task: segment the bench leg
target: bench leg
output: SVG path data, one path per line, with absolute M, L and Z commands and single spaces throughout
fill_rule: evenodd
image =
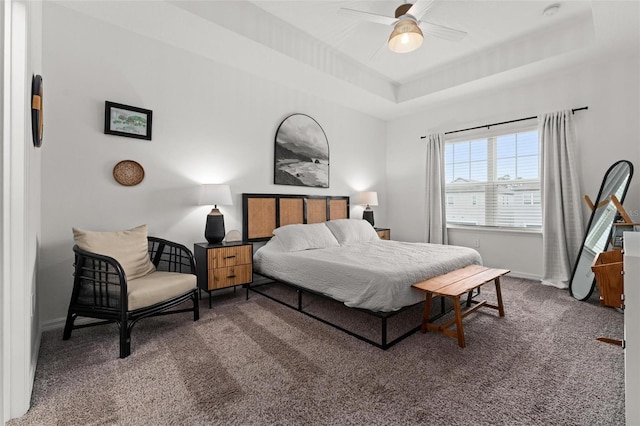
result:
M 458 296 L 453 297 L 456 323 L 457 335 L 458 344 L 461 348 L 465 348 L 466 344 L 465 343 L 464 332 L 462 322 L 462 316 L 460 304 L 460 297 Z
M 421 326 L 421 333 L 426 333 L 427 331 L 427 325 L 429 321 L 432 299 L 432 295 L 430 292 L 426 292 L 425 303 L 423 314 L 423 316 Z
M 497 277 L 494 281 L 495 283 L 496 293 L 498 305 L 498 309 L 499 315 L 500 317 L 504 317 L 505 315 L 502 297 L 501 293 L 500 278 L 501 277 Z

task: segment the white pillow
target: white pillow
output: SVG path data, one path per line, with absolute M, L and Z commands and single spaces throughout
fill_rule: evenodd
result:
M 149 257 L 147 235 L 147 225 L 142 225 L 129 230 L 108 232 L 103 232 L 89 231 L 73 228 L 74 242 L 82 249 L 87 251 L 112 257 L 118 261 L 122 267 L 128 280 L 132 280 L 143 276 L 155 271 L 155 268 Z
M 273 233 L 278 239 L 285 251 L 290 252 L 314 249 L 319 249 L 331 247 L 339 247 L 339 243 L 329 229 L 322 223 L 314 224 L 293 224 L 280 227 L 274 230 Z
M 338 219 L 325 222 L 326 225 L 331 231 L 339 243 L 343 246 L 353 243 L 370 241 L 379 239 L 378 234 L 368 221 L 359 219 Z

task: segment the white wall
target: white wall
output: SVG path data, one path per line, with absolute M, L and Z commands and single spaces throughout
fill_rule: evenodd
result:
M 640 288 L 637 284 L 640 280 L 640 234 L 635 232 L 625 232 L 624 237 L 624 280 L 627 284 L 624 289 L 624 295 L 625 313 L 624 317 L 625 363 L 625 412 L 626 424 L 631 425 L 640 417 L 640 407 L 637 403 L 640 392 L 640 329 L 638 325 L 640 321 Z
M 33 74 L 42 74 L 42 45 L 41 41 L 42 7 L 41 2 L 15 1 L 0 2 L 3 36 L 2 107 L 1 166 L 2 200 L 0 207 L 1 229 L 0 233 L 2 245 L 0 267 L 1 334 L 2 378 L 2 417 L 3 421 L 22 415 L 28 410 L 39 348 L 39 319 L 35 309 L 38 250 L 40 235 L 40 150 L 33 146 L 31 130 L 31 79 Z
M 3 201 L 0 207 L 0 270 L 5 271 L 5 266 L 8 259 L 5 258 L 5 223 L 6 209 L 4 205 L 5 195 L 4 182 L 5 178 L 4 151 L 8 139 L 5 129 L 8 118 L 5 113 L 6 93 L 5 84 L 5 60 L 0 67 L 0 93 L 2 100 L 0 104 L 0 197 Z M 8 414 L 5 416 L 6 407 L 8 404 L 8 390 L 7 381 L 5 378 L 8 374 L 6 365 L 6 361 L 8 354 L 5 341 L 7 338 L 5 331 L 5 320 L 4 315 L 0 314 L 0 353 L 1 357 L 0 368 L 0 418 L 3 422 L 7 420 Z M 0 22 L 2 22 L 2 31 L 0 31 L 0 57 L 5 58 L 6 51 L 4 41 L 9 35 L 5 18 L 5 5 L 4 1 L 0 1 Z M 0 275 L 0 306 L 5 307 L 7 283 L 6 282 L 6 272 Z
M 110 25 L 55 4 L 45 3 L 44 48 L 47 80 L 47 139 L 42 161 L 42 234 L 39 289 L 41 320 L 45 327 L 59 325 L 66 313 L 72 286 L 72 227 L 96 230 L 116 230 L 147 223 L 152 234 L 180 242 L 190 247 L 203 240 L 205 218 L 211 207 L 197 205 L 201 183 L 229 183 L 234 195 L 234 205 L 221 207 L 228 230 L 241 228 L 241 192 L 349 195 L 367 189 L 378 190 L 381 200 L 385 200 L 385 124 L 381 121 L 261 78 L 259 68 L 254 75 L 234 69 L 231 65 L 216 62 Z M 273 159 L 275 131 L 283 118 L 294 112 L 307 113 L 319 122 L 328 137 L 330 149 L 330 189 L 323 189 L 273 185 Z M 153 141 L 146 141 L 103 134 L 104 100 L 153 109 Z M 137 160 L 145 169 L 145 180 L 136 187 L 121 187 L 112 177 L 113 166 L 120 160 Z M 377 223 L 386 224 L 385 208 L 376 208 Z M 352 215 L 357 218 L 363 209 L 352 205 Z
M 442 132 L 536 115 L 561 109 L 588 106 L 589 110 L 577 112 L 574 116 L 579 143 L 580 182 L 581 192 L 595 199 L 604 174 L 610 165 L 620 159 L 628 159 L 636 166 L 636 175 L 632 180 L 625 206 L 636 221 L 640 221 L 640 145 L 637 138 L 640 133 L 639 78 L 638 52 L 631 52 L 623 57 L 601 58 L 600 62 L 563 71 L 562 73 L 537 77 L 534 81 L 511 85 L 463 98 L 459 97 L 389 123 L 387 130 L 387 182 L 389 194 L 388 209 L 393 238 L 424 242 L 425 224 L 425 165 L 426 145 L 420 136 L 435 132 Z M 476 240 L 480 243 L 478 249 L 487 265 L 511 268 L 514 274 L 529 277 L 540 277 L 542 273 L 542 238 L 540 234 L 449 229 L 450 243 L 473 247 Z M 588 219 L 586 205 L 583 212 L 586 224 Z

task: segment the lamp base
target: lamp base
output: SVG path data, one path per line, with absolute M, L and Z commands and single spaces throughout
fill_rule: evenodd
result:
M 206 240 L 210 243 L 219 243 L 225 238 L 225 233 L 224 218 L 222 214 L 209 214 L 207 217 L 205 231 L 205 236 Z
M 368 222 L 372 225 L 370 226 L 374 226 L 374 215 L 373 210 L 366 210 L 366 208 L 363 212 L 363 220 L 369 221 Z

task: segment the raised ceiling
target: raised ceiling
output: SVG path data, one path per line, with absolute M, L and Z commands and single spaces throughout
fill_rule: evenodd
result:
M 66 6 L 126 28 L 313 94 L 387 120 L 412 112 L 415 107 L 487 89 L 497 85 L 552 73 L 569 66 L 586 65 L 616 52 L 639 55 L 639 1 L 561 1 L 557 14 L 546 16 L 542 11 L 554 1 L 435 0 L 423 19 L 465 31 L 469 34 L 461 41 L 454 42 L 426 36 L 423 46 L 411 53 L 399 54 L 388 51 L 385 44 L 392 27 L 366 21 L 337 12 L 343 7 L 391 16 L 402 1 L 261 0 L 207 1 L 176 0 L 178 1 L 63 2 Z
M 290 25 L 357 61 L 364 67 L 383 75 L 391 81 L 400 84 L 419 78 L 430 70 L 511 40 L 536 32 L 560 22 L 569 20 L 578 15 L 590 12 L 590 4 L 586 2 L 568 2 L 562 5 L 555 16 L 544 16 L 543 11 L 550 2 L 494 1 L 463 1 L 435 0 L 423 19 L 465 31 L 469 34 L 461 41 L 452 41 L 426 36 L 424 44 L 416 51 L 405 54 L 392 53 L 385 45 L 392 28 L 388 26 L 367 21 L 354 16 L 337 13 L 341 7 L 350 8 L 387 16 L 394 16 L 394 10 L 402 1 L 258 1 L 252 3 Z

